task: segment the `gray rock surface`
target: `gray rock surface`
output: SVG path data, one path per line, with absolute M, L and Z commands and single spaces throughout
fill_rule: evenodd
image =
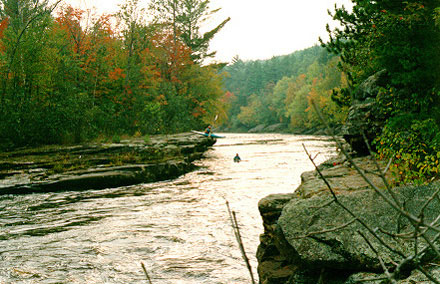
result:
M 381 252 L 381 257 L 386 265 L 392 265 L 393 262 L 401 259 L 399 255 L 390 251 L 363 226 L 358 221 L 344 227 L 354 219 L 352 215 L 335 202 L 323 207 L 332 197 L 328 194 L 304 199 L 293 199 L 285 206 L 277 224 L 281 229 L 286 240 L 299 256 L 303 264 L 313 269 L 327 268 L 343 270 L 364 271 L 381 271 L 380 262 L 376 254 L 357 231 L 362 232 L 376 249 Z M 372 229 L 379 228 L 393 234 L 402 234 L 411 232 L 412 226 L 405 220 L 387 203 L 376 193 L 371 190 L 363 190 L 345 194 L 339 194 L 338 201 L 347 208 Z M 404 187 L 395 190 L 401 204 L 405 204 L 406 210 L 416 216 L 420 214 L 420 205 L 430 197 L 439 185 L 430 187 Z M 409 256 L 413 253 L 415 244 L 413 238 L 394 238 L 386 234 L 378 232 L 382 240 L 405 255 Z M 430 223 L 437 217 L 440 211 L 440 203 L 437 199 L 425 211 L 425 220 Z M 428 245 L 424 240 L 418 240 L 419 250 Z
M 336 192 L 343 192 L 356 191 L 369 188 L 368 184 L 348 161 L 340 156 L 339 156 L 325 162 L 320 165 L 320 170 L 329 183 Z M 328 187 L 320 177 L 316 171 L 310 171 L 302 173 L 300 186 L 296 189 L 295 193 L 304 198 L 308 198 L 312 196 L 328 193 Z M 374 161 L 367 157 L 360 157 L 352 159 L 361 169 L 363 169 L 366 175 L 373 183 L 379 187 L 384 187 L 382 180 L 375 172 L 377 173 L 377 167 Z M 382 170 L 386 167 L 382 163 L 379 163 Z
M 262 124 L 258 125 L 256 127 L 252 128 L 249 130 L 247 131 L 250 133 L 260 133 L 264 132 L 264 130 L 266 127 L 266 125 Z
M 49 146 L 37 148 L 23 149 L 10 152 L 0 153 L 0 194 L 19 194 L 37 192 L 96 189 L 129 185 L 169 179 L 174 178 L 189 171 L 194 168 L 193 161 L 201 158 L 206 150 L 215 143 L 215 139 L 208 138 L 190 133 L 170 135 L 157 135 L 145 140 L 141 138 L 122 141 L 118 143 L 100 143 L 70 146 Z
M 385 87 L 388 77 L 386 70 L 383 70 L 371 76 L 360 85 L 353 95 L 352 101 L 345 124 L 343 126 L 341 131 L 344 138 L 354 151 L 360 155 L 364 155 L 368 154 L 368 150 L 365 144 L 362 134 L 364 132 L 369 142 L 373 141 L 377 134 L 381 132 L 385 119 L 380 114 L 376 100 L 377 95 L 380 87 Z
M 386 279 L 386 274 L 373 273 L 361 272 L 359 273 L 353 274 L 342 284 L 359 284 L 363 283 L 374 284 L 382 284 L 385 282 L 382 280 L 375 280 L 365 281 L 371 279 Z M 403 276 L 397 283 L 400 284 L 432 284 L 433 282 L 427 278 L 424 274 L 417 270 L 414 270 L 408 275 Z M 440 280 L 440 266 L 433 264 L 428 264 L 423 268 L 428 272 L 437 280 Z
M 265 128 L 264 131 L 270 133 L 277 132 L 281 132 L 287 129 L 287 125 L 283 123 L 279 123 L 271 125 L 270 125 Z
M 302 183 L 293 194 L 274 194 L 262 199 L 259 203 L 259 209 L 263 220 L 264 232 L 260 237 L 260 243 L 257 254 L 260 283 L 275 284 L 290 284 L 305 283 L 309 284 L 324 283 L 345 284 L 362 283 L 363 278 L 384 277 L 378 256 L 365 241 L 358 232 L 362 232 L 370 241 L 386 264 L 391 267 L 402 259 L 397 253 L 388 249 L 351 215 L 334 201 L 325 185 L 320 179 L 316 171 L 302 174 Z M 341 203 L 372 229 L 380 228 L 388 233 L 412 234 L 413 226 L 378 195 L 368 187 L 362 179 L 345 160 L 339 157 L 329 160 L 318 167 L 328 179 Z M 440 186 L 440 182 L 425 186 L 396 188 L 393 190 L 406 211 L 418 216 L 423 205 Z M 381 231 L 376 231 L 381 239 L 404 255 L 413 255 L 415 243 L 413 238 L 395 238 Z M 434 254 L 432 248 L 420 237 L 417 243 L 418 250 L 427 247 L 426 253 L 420 260 L 435 277 L 440 276 L 440 267 L 438 261 L 433 258 Z M 404 267 L 399 284 L 420 283 L 430 283 L 423 274 L 414 269 L 415 265 L 410 263 Z M 386 194 L 383 183 L 371 174 L 375 167 L 368 157 L 359 157 L 354 160 Z M 433 221 L 440 213 L 440 199 L 435 199 L 424 209 L 424 217 L 427 222 Z M 428 229 L 427 236 L 432 238 L 435 233 Z M 439 248 L 438 241 L 434 243 Z

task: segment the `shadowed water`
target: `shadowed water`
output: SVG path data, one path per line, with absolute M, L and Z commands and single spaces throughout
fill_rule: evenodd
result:
M 256 274 L 255 253 L 259 242 L 258 237 L 263 231 L 257 205 L 258 201 L 269 194 L 293 192 L 300 182 L 300 174 L 313 168 L 302 148 L 303 142 L 313 154 L 321 152 L 317 159 L 320 163 L 335 153 L 335 145 L 326 138 L 321 137 L 272 134 L 225 134 L 227 138 L 218 140 L 215 146 L 206 153 L 206 158 L 198 162 L 200 168 L 175 180 L 125 187 L 77 192 L 65 192 L 12 196 L 0 196 L 0 283 L 147 283 L 140 264 L 144 263 L 154 284 L 250 283 L 249 276 L 234 237 L 227 211 L 225 201 L 229 201 L 232 210 L 236 211 L 246 249 Z M 234 163 L 233 158 L 238 152 L 242 159 L 242 163 Z

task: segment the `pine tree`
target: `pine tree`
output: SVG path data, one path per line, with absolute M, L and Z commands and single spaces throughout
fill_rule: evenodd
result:
M 209 52 L 209 43 L 213 38 L 226 24 L 231 19 L 228 18 L 211 30 L 202 34 L 201 35 L 200 29 L 203 23 L 220 9 L 210 10 L 209 4 L 210 0 L 152 0 L 150 7 L 156 14 L 157 22 L 170 27 L 173 33 L 174 39 L 176 41 L 178 37 L 192 50 L 192 58 L 196 63 L 200 63 L 205 59 L 215 56 L 215 52 Z

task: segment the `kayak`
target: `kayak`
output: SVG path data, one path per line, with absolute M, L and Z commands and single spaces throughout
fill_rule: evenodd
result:
M 225 136 L 218 135 L 213 133 L 209 134 L 203 132 L 192 130 L 191 132 L 207 137 L 216 138 L 225 138 Z

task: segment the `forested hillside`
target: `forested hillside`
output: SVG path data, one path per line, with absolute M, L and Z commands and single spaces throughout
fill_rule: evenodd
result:
M 203 64 L 206 58 L 213 57 L 208 52 L 209 42 L 226 23 L 226 19 L 213 29 L 203 34 L 198 31 L 201 23 L 212 14 L 207 1 L 196 0 L 174 1 L 154 0 L 148 9 L 140 9 L 137 0 L 126 0 L 116 15 L 99 15 L 86 11 L 47 1 L 17 0 L 0 1 L 0 147 L 8 148 L 29 145 L 80 142 L 102 136 L 112 137 L 127 134 L 170 133 L 204 127 L 223 108 L 218 99 L 223 95 L 222 82 L 217 66 Z M 147 20 L 147 15 L 155 15 Z
M 268 60 L 246 61 L 235 58 L 233 63 L 225 68 L 228 75 L 225 80 L 226 93 L 224 100 L 228 106 L 228 113 L 229 119 L 225 127 L 231 130 L 247 130 L 259 125 L 270 125 L 281 123 L 286 125 L 284 130 L 300 132 L 317 127 L 320 123 L 316 115 L 310 108 L 312 98 L 316 101 L 321 109 L 334 125 L 341 124 L 345 117 L 345 108 L 339 109 L 331 99 L 333 89 L 338 89 L 347 85 L 345 76 L 338 68 L 339 57 L 330 54 L 323 47 L 315 46 L 310 48 L 287 55 L 276 57 Z

